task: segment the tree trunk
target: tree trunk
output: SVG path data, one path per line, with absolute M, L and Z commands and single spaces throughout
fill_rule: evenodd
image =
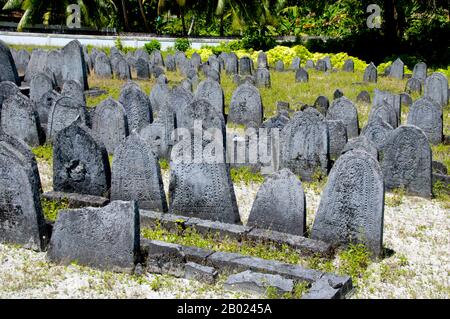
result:
M 131 28 L 129 28 L 129 23 L 127 13 L 125 0 L 121 0 L 122 9 L 123 13 L 124 23 L 124 27 L 125 31 L 127 31 Z
M 220 26 L 219 33 L 222 38 L 224 36 L 224 32 L 223 19 L 224 17 L 223 13 L 220 17 Z
M 150 29 L 145 16 L 145 13 L 143 5 L 143 0 L 138 0 L 138 2 L 142 18 L 143 18 L 145 29 L 148 32 L 150 32 Z
M 395 0 L 384 0 L 384 18 L 385 22 L 384 35 L 386 40 L 386 44 L 385 49 L 393 49 L 397 48 L 398 42 L 398 33 L 396 20 L 395 15 Z
M 180 7 L 180 14 L 182 22 L 183 36 L 186 36 L 187 34 L 186 26 L 185 21 L 185 15 L 184 8 Z

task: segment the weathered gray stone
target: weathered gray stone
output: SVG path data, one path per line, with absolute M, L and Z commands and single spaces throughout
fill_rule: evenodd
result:
M 103 52 L 101 52 L 96 55 L 95 65 L 94 66 L 94 71 L 97 76 L 103 78 L 111 79 L 113 75 L 111 63 L 109 57 Z
M 294 57 L 291 63 L 290 69 L 292 70 L 296 70 L 300 68 L 300 63 L 301 61 L 299 57 Z
M 405 92 L 410 93 L 416 93 L 421 94 L 422 92 L 422 81 L 417 78 L 412 78 L 408 79 L 405 88 Z
M 335 246 L 346 245 L 350 243 L 363 243 L 376 256 L 381 255 L 383 244 L 384 187 L 383 174 L 377 160 L 363 151 L 355 150 L 342 155 L 337 161 L 330 172 L 327 183 L 323 192 L 310 237 L 331 243 Z
M 326 119 L 329 120 L 341 120 L 345 125 L 347 129 L 347 135 L 348 139 L 359 136 L 359 130 L 358 115 L 357 110 L 352 101 L 345 97 L 341 97 L 341 98 L 334 100 L 331 105 L 327 112 Z
M 326 175 L 328 171 L 329 163 L 329 143 L 328 128 L 323 116 L 317 110 L 309 108 L 304 111 L 297 112 L 283 129 L 280 136 L 281 150 L 281 167 L 290 169 L 295 174 L 300 176 L 302 180 L 311 181 L 313 175 L 316 171 L 320 171 Z
M 364 151 L 368 154 L 369 154 L 376 159 L 378 159 L 378 153 L 376 145 L 374 144 L 363 135 L 358 136 L 358 137 L 350 139 L 347 143 L 342 151 L 342 154 L 355 150 L 360 150 Z
M 306 231 L 306 201 L 301 181 L 288 169 L 284 169 L 273 174 L 267 178 L 258 191 L 250 213 L 248 219 L 247 225 L 260 228 L 264 228 L 296 235 L 303 235 Z
M 229 54 L 228 57 L 225 62 L 225 70 L 228 75 L 238 74 L 239 61 L 235 53 L 234 54 L 233 52 Z
M 390 68 L 389 76 L 393 78 L 402 79 L 404 78 L 404 64 L 400 58 L 397 58 L 392 64 Z
M 206 79 L 199 83 L 195 96 L 196 99 L 204 99 L 208 101 L 211 105 L 211 106 L 215 108 L 217 112 L 223 114 L 225 113 L 224 106 L 224 94 L 222 89 L 219 83 L 210 79 Z
M 73 99 L 79 104 L 83 105 L 84 107 L 86 104 L 86 100 L 84 95 L 84 91 L 81 85 L 78 81 L 74 80 L 69 80 L 64 83 L 64 84 L 61 92 L 62 96 L 69 97 Z
M 186 257 L 180 245 L 153 240 L 151 241 L 146 240 L 143 249 L 147 257 L 147 270 L 152 273 L 165 274 L 169 274 L 178 277 L 184 277 L 185 271 Z
M 280 294 L 292 292 L 294 285 L 294 281 L 290 279 L 283 278 L 282 276 L 278 275 L 260 273 L 249 271 L 247 271 L 236 274 L 230 275 L 224 284 L 224 288 L 230 290 L 237 291 L 241 291 L 249 293 L 265 294 L 270 287 L 276 290 L 276 293 Z
M 364 73 L 363 80 L 364 82 L 368 82 L 377 83 L 377 80 L 378 74 L 376 66 L 371 62 L 366 68 Z
M 136 62 L 136 71 L 137 79 L 142 80 L 148 80 L 150 77 L 150 71 L 148 61 L 142 58 L 138 58 Z
M 365 91 L 361 91 L 358 95 L 357 98 L 357 102 L 360 102 L 370 104 L 371 102 L 371 98 L 369 92 Z
M 284 70 L 284 65 L 283 61 L 279 60 L 278 60 L 275 65 L 275 70 L 279 72 L 283 72 Z
M 369 114 L 369 122 L 373 121 L 377 116 L 394 128 L 398 127 L 397 126 L 398 121 L 397 119 L 397 115 L 394 109 L 387 101 L 388 100 L 384 100 L 379 103 L 381 104 L 373 105 L 372 107 Z
M 137 202 L 140 208 L 153 210 L 163 212 L 167 212 L 168 208 L 164 191 L 159 163 L 150 146 L 135 133 L 129 136 L 124 143 L 119 146 L 116 150 L 112 165 L 112 175 L 111 200 L 132 200 Z
M 248 75 L 252 75 L 252 62 L 250 58 L 246 56 L 239 59 L 239 75 L 243 76 Z
M 78 40 L 73 40 L 63 47 L 61 51 L 62 51 L 63 62 L 62 67 L 62 78 L 63 82 L 71 80 L 75 80 L 79 82 L 84 90 L 88 90 L 89 89 L 86 70 L 86 66 L 82 46 Z
M 62 49 L 52 50 L 47 53 L 43 52 L 42 56 L 38 55 L 37 59 L 41 60 L 46 61 L 42 70 L 36 70 L 40 72 L 45 72 L 50 77 L 56 78 L 56 84 L 58 87 L 62 87 L 64 82 L 63 78 L 62 67 L 63 62 L 64 64 Z M 27 81 L 28 69 L 25 75 L 25 81 Z M 49 75 L 48 72 L 53 73 L 53 76 Z M 35 52 L 33 49 L 32 60 Z M 49 69 L 46 71 L 45 65 Z M 31 59 L 29 64 L 31 64 Z M 31 79 L 33 77 L 30 77 L 30 81 Z
M 263 109 L 262 100 L 259 92 L 257 88 L 252 85 L 248 83 L 243 83 L 234 91 L 232 97 L 230 105 L 230 110 L 228 116 L 228 121 L 236 124 L 240 124 L 244 125 L 248 127 L 258 127 L 261 125 L 263 117 Z
M 328 71 L 328 69 L 326 61 L 323 59 L 321 59 L 317 61 L 316 66 L 316 70 L 324 72 Z
M 385 145 L 381 164 L 383 171 L 385 180 L 386 188 L 391 189 L 402 187 L 409 193 L 430 198 L 432 190 L 432 159 L 431 151 L 428 140 L 424 132 L 420 128 L 409 125 L 403 125 L 393 131 Z
M 300 82 L 305 83 L 309 81 L 309 77 L 308 72 L 304 69 L 300 67 L 299 67 L 296 72 L 295 76 L 295 80 L 296 82 Z
M 423 83 L 427 77 L 427 66 L 424 62 L 420 62 L 415 65 L 413 70 L 413 74 L 412 78 L 418 79 L 421 83 Z
M 166 65 L 166 70 L 169 71 L 173 72 L 176 71 L 176 63 L 174 57 L 175 56 L 168 54 L 170 55 L 167 55 L 165 63 Z
M 22 49 L 18 51 L 15 55 L 13 54 L 14 61 L 19 75 L 24 75 L 31 57 L 30 53 L 26 50 Z
M 27 67 L 25 74 L 24 79 L 25 82 L 30 83 L 30 82 L 32 78 L 36 73 L 43 72 L 45 67 L 48 63 L 47 62 L 48 58 L 46 57 L 48 56 L 47 52 L 41 49 L 33 49 L 30 60 Z M 62 62 L 62 54 L 60 58 L 61 59 L 57 59 L 57 62 Z M 55 62 L 53 61 L 49 65 L 52 69 L 51 65 Z M 17 84 L 19 83 L 13 80 L 13 81 L 10 82 L 13 82 Z M 57 54 L 60 54 L 59 50 Z
M 90 195 L 74 193 L 58 192 L 54 191 L 50 191 L 42 194 L 42 198 L 44 198 L 50 201 L 64 202 L 67 203 L 68 208 L 96 207 L 101 207 L 105 206 L 110 202 L 108 198 L 103 197 L 99 196 Z
M 327 97 L 325 96 L 320 96 L 315 100 L 314 104 L 314 108 L 315 108 L 325 117 L 329 107 L 329 101 Z
M 270 71 L 266 68 L 257 68 L 256 72 L 255 73 L 255 78 L 256 86 L 259 87 L 271 88 L 271 84 Z
M 396 119 L 396 124 L 394 124 L 392 119 L 387 120 L 385 116 L 385 120 L 395 128 L 400 125 L 401 119 L 401 98 L 399 94 L 393 94 L 387 91 L 381 91 L 375 88 L 373 101 L 372 105 L 372 109 L 376 109 L 377 107 L 384 106 L 384 107 L 388 106 L 395 111 Z
M 47 134 L 46 136 L 49 141 L 53 140 L 57 133 L 68 126 L 80 117 L 82 122 L 87 123 L 87 112 L 85 106 L 81 105 L 75 100 L 69 97 L 59 97 L 53 104 L 48 115 Z
M 39 116 L 40 123 L 43 128 L 47 126 L 48 121 L 49 113 L 53 105 L 56 101 L 62 97 L 58 92 L 54 90 L 50 90 L 45 93 L 41 96 L 40 100 L 35 103 L 37 112 L 38 112 Z M 46 128 L 45 131 L 46 132 L 47 132 Z
M 442 107 L 431 99 L 427 97 L 423 97 L 415 101 L 411 107 L 408 114 L 407 123 L 418 127 L 423 130 L 427 137 L 430 143 L 437 145 L 443 141 L 443 116 Z
M 7 44 L 0 40 L 0 82 L 5 81 L 10 81 L 16 84 L 16 85 L 20 85 L 20 81 L 14 60 L 10 50 Z
M 347 143 L 347 131 L 344 123 L 340 120 L 326 120 L 328 128 L 329 134 L 329 149 L 330 157 L 334 158 L 338 158 Z
M 307 60 L 305 64 L 305 68 L 306 70 L 310 69 L 314 69 L 315 67 L 314 61 L 312 60 Z
M 361 133 L 364 136 L 375 145 L 378 151 L 380 152 L 383 150 L 386 143 L 389 138 L 389 136 L 393 130 L 392 126 L 387 123 L 380 117 L 373 117 L 363 129 Z
M 167 84 L 161 80 L 163 82 L 158 81 L 153 87 L 151 91 L 149 96 L 153 112 L 158 112 L 166 107 L 166 104 L 169 97 L 170 91 L 170 90 Z
M 54 227 L 47 255 L 47 259 L 57 263 L 67 265 L 75 261 L 79 264 L 107 270 L 131 273 L 139 256 L 140 248 L 140 238 L 139 213 L 136 203 L 130 202 L 115 201 L 102 208 L 85 208 L 60 211 Z
M 25 95 L 18 93 L 7 98 L 3 103 L 1 111 L 1 128 L 5 133 L 23 141 L 31 147 L 38 146 L 44 142 L 44 137 L 42 133 L 39 120 L 39 116 L 32 101 L 28 99 Z
M 149 98 L 140 88 L 137 84 L 128 83 L 122 88 L 121 93 L 119 98 L 119 102 L 123 105 L 126 112 L 129 131 L 131 132 L 134 130 L 138 131 L 153 121 L 152 112 L 152 108 L 151 103 Z
M 448 104 L 449 98 L 448 80 L 442 73 L 436 72 L 431 75 L 432 76 L 427 77 L 425 81 L 424 92 L 424 96 L 428 97 L 435 101 L 442 107 L 446 106 Z
M 213 267 L 205 266 L 195 263 L 191 262 L 187 262 L 185 266 L 185 278 L 188 279 L 195 280 L 209 284 L 215 284 L 218 273 Z
M 15 83 L 8 81 L 2 81 L 4 82 L 0 82 L 0 117 L 1 115 L 1 110 L 3 102 L 11 96 L 16 95 L 20 93 L 20 89 L 19 88 Z
M 311 287 L 307 293 L 300 298 L 303 299 L 343 299 L 347 291 L 351 289 L 351 278 L 348 276 L 339 277 L 334 275 L 329 274 L 325 274 L 325 275 L 312 284 Z
M 33 76 L 33 77 L 30 84 L 30 98 L 33 102 L 38 103 L 41 99 L 44 94 L 48 92 L 53 90 L 53 83 L 52 79 L 48 77 L 45 73 L 38 73 Z
M 97 106 L 93 110 L 90 114 L 91 115 L 92 131 L 94 135 L 104 144 L 109 154 L 114 154 L 116 149 L 125 139 L 128 134 L 128 126 L 124 107 L 119 103 L 110 97 L 103 101 Z
M 115 72 L 114 73 L 116 78 L 122 80 L 131 80 L 132 76 L 131 74 L 131 70 L 130 66 L 125 58 L 119 58 L 116 63 L 115 70 Z
M 91 130 L 78 120 L 69 126 L 63 129 L 57 134 L 54 142 L 53 155 L 53 190 L 58 191 L 108 197 L 111 181 L 111 175 L 107 151 L 101 142 L 97 141 L 93 136 Z
M 407 93 L 406 94 L 405 92 L 400 94 L 400 102 L 402 106 L 411 107 L 413 103 L 412 97 Z
M 354 61 L 351 59 L 349 59 L 344 62 L 343 71 L 348 72 L 354 72 Z
M 6 243 L 19 244 L 35 250 L 44 250 L 49 237 L 47 231 L 44 218 L 42 213 L 40 201 L 40 194 L 41 188 L 39 174 L 34 156 L 28 147 L 22 142 L 0 131 L 0 243 Z
M 336 89 L 333 94 L 333 99 L 335 100 L 344 96 L 344 94 L 342 90 L 340 89 Z

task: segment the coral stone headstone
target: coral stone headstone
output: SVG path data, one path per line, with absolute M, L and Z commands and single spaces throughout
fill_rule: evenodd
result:
M 318 208 L 311 233 L 312 238 L 324 241 L 336 246 L 347 245 L 351 243 L 363 243 L 376 257 L 382 254 L 383 238 L 384 192 L 383 174 L 377 160 L 363 151 L 355 150 L 342 155 L 336 162 L 331 171 Z
M 363 80 L 364 82 L 368 82 L 377 83 L 377 74 L 378 74 L 376 66 L 372 63 L 370 63 L 366 68 L 364 73 Z
M 424 88 L 424 96 L 428 97 L 435 101 L 442 107 L 446 106 L 448 104 L 449 98 L 448 80 L 442 73 L 436 72 L 430 76 L 426 78 Z
M 271 86 L 271 82 L 270 71 L 266 68 L 258 68 L 255 73 L 255 79 L 256 85 L 257 87 L 261 87 L 270 88 Z
M 138 85 L 129 83 L 122 88 L 120 96 L 119 101 L 123 106 L 126 112 L 129 130 L 131 132 L 134 130 L 138 131 L 153 121 L 151 103 L 149 97 L 142 91 Z
M 415 101 L 412 105 L 408 114 L 407 123 L 418 127 L 423 130 L 427 137 L 430 143 L 434 144 L 438 144 L 442 142 L 443 138 L 443 114 L 441 106 L 429 98 L 425 97 Z
M 208 101 L 215 108 L 218 113 L 224 114 L 225 110 L 224 109 L 224 94 L 222 89 L 219 83 L 210 79 L 206 79 L 199 83 L 195 96 L 196 99 L 204 99 Z
M 327 120 L 326 122 L 328 126 L 329 134 L 329 152 L 331 157 L 336 158 L 339 156 L 347 143 L 347 133 L 345 124 L 340 120 Z
M 5 81 L 10 81 L 16 84 L 16 85 L 20 85 L 20 81 L 19 77 L 13 57 L 9 48 L 6 43 L 0 40 L 0 82 Z
M 361 133 L 364 136 L 375 145 L 378 151 L 382 151 L 386 143 L 389 138 L 390 133 L 393 131 L 393 127 L 387 123 L 380 117 L 374 117 L 363 129 Z
M 352 101 L 345 97 L 341 97 L 333 101 L 330 107 L 327 112 L 326 119 L 329 120 L 341 120 L 345 125 L 347 129 L 347 134 L 348 138 L 358 137 L 359 133 L 359 128 L 358 115 L 357 110 Z
M 248 57 L 241 57 L 239 61 L 239 75 L 243 76 L 248 75 L 252 75 L 252 62 L 250 58 Z
M 300 68 L 297 69 L 295 76 L 295 80 L 296 82 L 300 82 L 305 83 L 309 81 L 309 77 L 308 72 L 304 69 L 300 67 Z
M 263 117 L 263 109 L 262 100 L 259 92 L 257 88 L 250 84 L 246 82 L 240 85 L 233 93 L 231 100 L 230 106 L 230 110 L 228 116 L 228 121 L 232 122 L 232 123 L 244 125 L 248 127 L 258 127 L 261 125 Z
M 101 52 L 100 53 L 96 55 L 94 67 L 94 71 L 97 76 L 102 78 L 111 79 L 113 74 L 112 69 L 111 63 L 109 58 L 105 53 Z
M 83 48 L 78 40 L 73 40 L 63 47 L 61 51 L 62 51 L 63 62 L 62 67 L 62 78 L 64 82 L 71 80 L 75 80 L 79 82 L 84 90 L 88 90 L 89 89 L 87 77 L 87 70 L 84 58 Z
M 53 140 L 57 133 L 63 129 L 67 127 L 80 117 L 81 121 L 87 124 L 87 112 L 86 108 L 75 100 L 69 97 L 59 97 L 53 104 L 48 115 L 47 132 L 47 140 Z
M 393 62 L 391 66 L 389 76 L 395 78 L 399 79 L 403 79 L 404 77 L 404 64 L 400 58 L 399 58 Z

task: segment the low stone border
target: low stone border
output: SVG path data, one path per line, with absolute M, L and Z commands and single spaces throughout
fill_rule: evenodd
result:
M 311 285 L 310 291 L 302 297 L 306 299 L 325 299 L 344 298 L 353 289 L 351 277 L 347 276 L 341 276 L 316 270 L 305 268 L 299 265 L 290 264 L 233 253 L 219 252 L 192 247 L 141 238 L 141 249 L 146 271 L 153 273 L 168 274 L 179 277 L 193 278 L 191 269 L 195 268 L 196 272 L 195 278 L 203 278 L 203 274 L 208 279 L 209 284 L 214 276 L 214 269 L 218 272 L 227 274 L 241 272 L 249 270 L 257 273 L 278 275 L 296 282 L 305 282 Z M 193 263 L 200 265 L 194 267 Z M 186 275 L 186 269 L 188 269 L 188 275 Z
M 297 250 L 304 255 L 316 255 L 324 257 L 328 257 L 333 255 L 333 250 L 331 245 L 321 241 L 315 240 L 300 236 L 268 230 L 260 229 L 241 225 L 224 223 L 220 222 L 182 216 L 145 210 L 140 210 L 141 227 L 154 228 L 159 225 L 168 230 L 175 232 L 181 227 L 194 229 L 201 234 L 207 234 L 209 233 L 216 234 L 221 238 L 227 237 L 239 241 L 247 240 L 255 242 L 269 242 L 280 247 L 285 244 L 292 248 Z
M 67 200 L 70 208 L 96 207 L 101 207 L 105 206 L 110 203 L 108 198 L 90 195 L 79 194 L 75 193 L 70 193 L 51 191 L 42 194 L 41 196 L 47 200 L 56 201 L 60 201 Z

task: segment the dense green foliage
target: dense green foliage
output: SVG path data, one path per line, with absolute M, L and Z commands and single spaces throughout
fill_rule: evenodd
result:
M 145 44 L 145 46 L 144 46 L 147 52 L 150 54 L 155 50 L 159 50 L 161 49 L 161 45 L 159 41 L 157 40 L 153 40 Z
M 188 50 L 190 48 L 191 44 L 189 40 L 190 39 L 184 38 L 177 38 L 175 41 L 174 46 L 175 50 L 181 51 L 184 52 Z

